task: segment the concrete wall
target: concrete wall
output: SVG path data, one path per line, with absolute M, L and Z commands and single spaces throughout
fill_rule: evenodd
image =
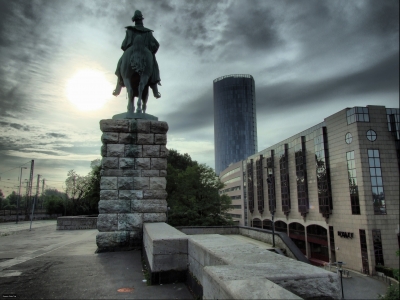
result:
M 180 271 L 184 268 L 184 262 L 188 263 L 187 272 L 203 286 L 203 299 L 310 299 L 315 298 L 338 299 L 340 295 L 339 275 L 313 266 L 272 252 L 254 245 L 232 238 L 228 235 L 212 234 L 201 234 L 187 235 L 164 223 L 143 224 L 145 250 L 151 273 L 157 272 Z M 237 228 L 233 227 L 225 229 L 232 233 L 237 234 Z M 201 228 L 197 231 L 211 232 L 212 228 Z M 196 232 L 196 228 L 192 227 L 184 231 Z M 179 262 L 174 258 L 179 255 Z
M 57 230 L 70 230 L 89 229 L 97 229 L 97 217 L 77 216 L 67 216 L 65 217 L 61 217 L 57 218 Z

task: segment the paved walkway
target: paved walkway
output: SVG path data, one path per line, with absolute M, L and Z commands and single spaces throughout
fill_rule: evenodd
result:
M 25 230 L 29 230 L 30 228 L 30 221 L 19 221 L 16 225 L 15 221 L 13 222 L 8 222 L 0 223 L 0 236 L 9 235 L 17 231 Z M 41 227 L 48 226 L 54 226 L 55 229 L 57 221 L 55 220 L 38 220 L 32 222 L 32 230 L 34 230 Z
M 1 232 L 8 234 L 0 237 L 0 296 L 9 294 L 16 295 L 18 299 L 159 299 L 192 299 L 191 294 L 183 283 L 155 286 L 148 286 L 142 268 L 141 251 L 114 252 L 94 254 L 97 247 L 95 241 L 97 230 L 56 231 L 55 221 L 37 221 L 36 226 L 30 232 L 28 224 L 0 224 Z
M 142 269 L 141 255 L 140 251 L 132 251 L 94 254 L 96 249 L 95 238 L 98 230 L 92 230 L 56 231 L 56 220 L 33 221 L 32 231 L 29 231 L 30 222 L 25 221 L 17 223 L 0 223 L 0 295 L 9 293 L 15 294 L 20 298 L 69 299 L 193 299 L 185 285 L 181 283 L 158 286 L 147 286 Z M 378 294 L 386 294 L 387 284 L 373 277 L 350 271 L 351 278 L 343 278 L 344 299 L 378 299 Z M 117 292 L 122 288 L 127 288 L 128 292 Z M 244 237 L 234 237 L 240 239 Z

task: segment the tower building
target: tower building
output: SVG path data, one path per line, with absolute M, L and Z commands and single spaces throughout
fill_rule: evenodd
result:
M 255 83 L 252 75 L 238 74 L 221 76 L 213 81 L 214 113 L 215 171 L 218 174 L 231 164 L 240 161 L 257 152 L 257 130 L 256 115 L 255 92 Z

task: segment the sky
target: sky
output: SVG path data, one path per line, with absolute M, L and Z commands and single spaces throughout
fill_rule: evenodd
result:
M 382 105 L 392 108 L 399 108 L 399 0 L 328 1 L 316 0 L 285 1 L 281 0 L 228 0 L 194 1 L 182 0 L 160 1 L 106 1 L 0 0 L 0 187 L 6 195 L 17 188 L 22 165 L 22 181 L 29 178 L 30 160 L 35 160 L 34 178 L 39 174 L 45 179 L 46 188 L 56 188 L 62 191 L 68 170 L 74 169 L 78 174 L 85 175 L 90 171 L 90 162 L 100 157 L 101 135 L 98 121 L 126 111 L 126 89 L 117 98 L 111 95 L 116 83 L 115 69 L 122 52 L 120 47 L 125 35 L 125 26 L 133 25 L 131 18 L 137 9 L 143 11 L 144 26 L 151 29 L 160 46 L 156 55 L 161 75 L 160 99 L 149 96 L 147 112 L 169 123 L 167 147 L 186 153 L 199 162 L 214 167 L 213 80 L 223 75 L 236 74 L 251 74 L 255 80 L 258 138 L 258 151 L 262 150 L 322 121 L 328 116 L 346 107 L 373 105 Z

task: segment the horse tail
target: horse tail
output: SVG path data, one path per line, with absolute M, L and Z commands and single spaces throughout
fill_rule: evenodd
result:
M 131 59 L 131 65 L 132 69 L 140 75 L 144 72 L 146 65 L 146 59 L 145 44 L 143 39 L 141 35 L 137 35 L 134 39 L 133 44 L 133 51 Z

